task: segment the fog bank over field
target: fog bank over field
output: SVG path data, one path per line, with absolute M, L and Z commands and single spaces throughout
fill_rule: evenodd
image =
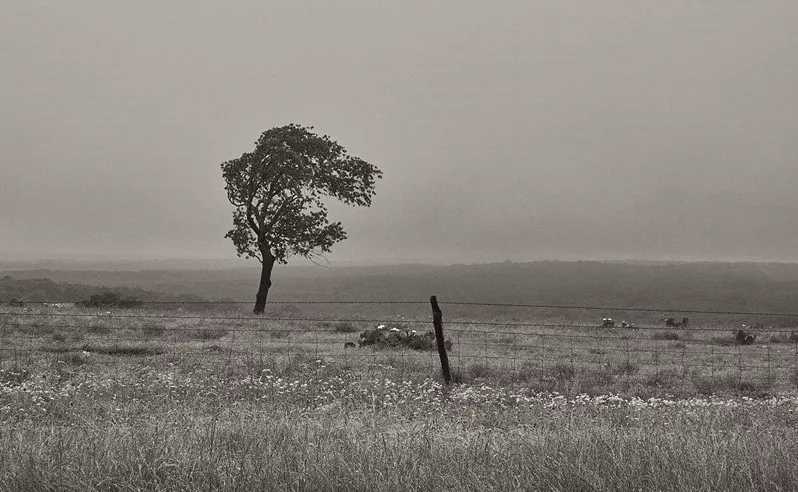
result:
M 602 2 L 510 1 L 501 3 L 405 1 L 388 5 L 362 1 L 314 3 L 242 1 L 231 4 L 192 1 L 115 3 L 94 0 L 79 2 L 9 2 L 0 18 L 0 149 L 0 259 L 81 258 L 232 258 L 234 249 L 223 236 L 232 223 L 218 164 L 249 150 L 261 130 L 293 121 L 313 125 L 385 172 L 371 209 L 331 208 L 350 234 L 329 258 L 336 262 L 414 261 L 444 263 L 513 260 L 597 258 L 688 259 L 754 259 L 798 261 L 798 115 L 797 2 L 774 0 L 744 2 L 607 0 Z

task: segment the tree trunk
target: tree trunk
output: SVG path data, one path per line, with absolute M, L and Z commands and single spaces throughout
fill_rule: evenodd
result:
M 275 259 L 275 258 L 270 255 L 263 257 L 262 269 L 259 287 L 259 289 L 257 293 L 255 306 L 253 310 L 254 314 L 263 314 L 265 307 L 268 294 L 271 284 L 271 275 Z

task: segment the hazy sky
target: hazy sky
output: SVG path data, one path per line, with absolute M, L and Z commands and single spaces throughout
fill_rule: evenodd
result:
M 64 1 L 0 0 L 0 255 L 8 257 L 233 257 L 235 249 L 223 236 L 232 221 L 218 164 L 251 149 L 261 131 L 290 122 L 313 125 L 385 171 L 372 209 L 332 208 L 350 234 L 331 259 L 373 261 L 418 260 L 457 262 L 549 258 L 617 258 L 798 259 L 798 4 L 794 1 L 678 0 L 469 2 L 342 2 Z

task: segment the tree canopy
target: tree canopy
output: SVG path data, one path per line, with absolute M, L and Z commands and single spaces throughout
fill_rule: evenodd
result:
M 346 149 L 328 136 L 315 134 L 312 127 L 290 124 L 266 130 L 255 143 L 255 150 L 221 164 L 228 199 L 233 206 L 233 228 L 224 236 L 231 239 L 239 256 L 256 258 L 262 262 L 286 262 L 289 256 L 296 255 L 306 257 L 330 251 L 332 245 L 347 237 L 341 222 L 330 222 L 325 200 L 335 199 L 352 206 L 371 206 L 376 180 L 382 178 L 382 173 L 376 166 L 349 154 Z

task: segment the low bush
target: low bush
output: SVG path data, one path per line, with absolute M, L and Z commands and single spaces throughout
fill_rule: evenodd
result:
M 357 331 L 357 328 L 348 322 L 339 322 L 334 325 L 335 332 L 342 333 L 352 333 Z
M 410 330 L 403 328 L 394 327 L 390 328 L 385 325 L 380 325 L 372 330 L 367 330 L 361 333 L 359 340 L 359 347 L 370 346 L 374 346 L 377 348 L 408 348 L 414 350 L 436 350 L 437 346 L 434 333 L 430 332 L 420 334 L 415 330 Z M 444 342 L 446 350 L 450 350 L 452 346 L 451 341 L 445 340 Z
M 613 374 L 622 375 L 636 374 L 640 369 L 639 365 L 630 361 L 624 361 L 617 364 L 613 365 L 609 367 Z
M 77 305 L 82 307 L 105 308 L 115 307 L 116 308 L 132 308 L 141 306 L 143 304 L 140 300 L 133 298 L 125 298 L 114 292 L 106 292 L 99 294 L 91 295 L 89 299 L 77 303 Z

